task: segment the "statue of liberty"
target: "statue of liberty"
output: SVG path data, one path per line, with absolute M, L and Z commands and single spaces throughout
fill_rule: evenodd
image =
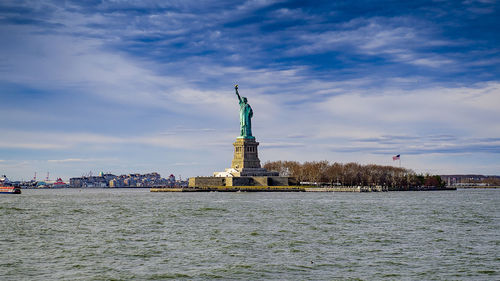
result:
M 247 98 L 245 97 L 241 98 L 238 92 L 238 85 L 235 85 L 235 88 L 236 94 L 239 100 L 240 110 L 240 134 L 239 138 L 247 138 L 255 139 L 252 135 L 251 126 L 251 119 L 253 116 L 253 111 L 251 107 L 247 102 Z

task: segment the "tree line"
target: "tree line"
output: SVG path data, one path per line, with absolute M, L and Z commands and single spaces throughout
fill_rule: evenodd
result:
M 264 168 L 273 171 L 279 172 L 281 176 L 288 176 L 296 178 L 299 182 L 308 182 L 322 184 L 349 186 L 384 186 L 394 188 L 437 187 L 444 187 L 445 183 L 439 175 L 429 175 L 417 174 L 413 171 L 409 169 L 399 167 L 378 165 L 374 164 L 364 165 L 352 162 L 346 164 L 334 162 L 333 164 L 325 160 L 300 163 L 296 161 L 269 161 L 264 164 Z

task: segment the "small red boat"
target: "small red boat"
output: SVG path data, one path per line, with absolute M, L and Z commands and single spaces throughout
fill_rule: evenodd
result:
M 4 174 L 1 178 L 0 176 L 0 194 L 4 193 L 5 194 L 21 194 L 21 190 L 19 186 L 11 186 L 11 184 L 10 182 Z
M 11 186 L 0 186 L 0 194 L 21 194 L 21 189 L 19 187 Z

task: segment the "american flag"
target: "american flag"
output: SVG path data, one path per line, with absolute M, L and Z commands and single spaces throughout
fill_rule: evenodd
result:
M 400 158 L 400 154 L 397 155 L 392 157 L 393 161 L 399 160 Z

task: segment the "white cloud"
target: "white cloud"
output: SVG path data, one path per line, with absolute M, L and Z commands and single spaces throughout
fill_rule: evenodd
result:
M 93 149 L 100 147 L 103 149 L 116 147 L 118 145 L 142 145 L 178 149 L 204 149 L 211 146 L 219 146 L 236 136 L 236 132 L 206 130 L 190 129 L 187 128 L 174 134 L 155 133 L 142 135 L 114 136 L 103 134 L 70 132 L 66 133 L 52 131 L 21 131 L 11 130 L 5 131 L 0 138 L 0 148 L 15 148 L 39 150 L 75 150 L 87 147 Z M 83 159 L 77 158 L 68 158 L 68 163 L 72 160 L 79 161 Z M 60 160 L 48 160 L 52 162 L 63 162 Z M 203 140 L 203 147 L 200 147 L 200 140 Z M 38 140 L 36 142 L 30 141 L 34 139 Z
M 72 163 L 89 162 L 108 161 L 108 159 L 87 158 L 86 159 L 80 158 L 68 158 L 64 159 L 53 159 L 47 160 L 47 162 L 54 163 Z
M 361 93 L 346 95 L 340 95 L 329 98 L 326 102 L 319 104 L 320 108 L 334 117 L 345 119 L 346 116 L 351 116 L 350 121 L 357 124 L 364 124 L 374 127 L 378 122 L 382 128 L 396 124 L 399 130 L 403 124 L 416 126 L 435 125 L 440 124 L 447 127 L 457 129 L 465 127 L 469 133 L 487 135 L 494 135 L 500 132 L 499 118 L 496 105 L 500 102 L 500 83 L 487 83 L 478 87 L 456 88 L 436 88 L 408 91 L 382 91 L 374 95 L 365 95 Z
M 243 3 L 243 4 L 238 6 L 237 9 L 238 10 L 247 12 L 248 11 L 252 11 L 259 8 L 265 7 L 278 2 L 282 2 L 283 1 L 271 0 L 248 0 Z
M 439 39 L 434 39 L 430 30 L 422 27 L 425 23 L 417 21 L 411 18 L 396 17 L 391 19 L 381 18 L 371 18 L 367 19 L 359 18 L 353 20 L 334 30 L 329 30 L 318 33 L 306 33 L 302 34 L 297 42 L 298 46 L 288 50 L 288 54 L 292 56 L 306 54 L 321 53 L 334 50 L 341 51 L 348 48 L 362 54 L 378 56 L 383 56 L 395 61 L 411 64 L 432 67 L 441 67 L 441 66 L 454 63 L 452 59 L 444 57 L 435 53 L 431 55 L 418 51 L 419 48 L 433 46 L 431 47 L 458 45 L 463 43 L 457 41 L 453 42 Z

